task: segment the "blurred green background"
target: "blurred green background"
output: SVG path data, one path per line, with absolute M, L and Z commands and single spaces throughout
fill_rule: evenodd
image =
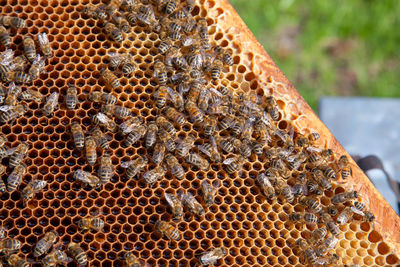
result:
M 322 95 L 390 97 L 400 97 L 400 28 L 400 0 L 341 0 L 337 1 L 319 0 L 229 0 L 250 29 L 284 73 L 300 92 L 315 111 L 317 108 L 318 100 Z

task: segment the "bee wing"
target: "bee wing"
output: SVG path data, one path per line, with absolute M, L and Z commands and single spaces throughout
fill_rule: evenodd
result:
M 220 180 L 215 180 L 214 182 L 213 180 L 212 187 L 213 185 L 215 192 L 221 185 L 221 184 Z
M 205 148 L 203 145 L 197 145 L 198 149 L 203 153 L 209 157 L 211 157 L 211 153 L 206 149 Z
M 87 174 L 85 171 L 78 169 L 77 169 L 74 174 L 74 178 L 77 180 L 87 184 L 90 184 L 91 182 L 89 178 L 88 172 Z
M 169 193 L 165 193 L 164 195 L 167 202 L 171 207 L 174 207 L 175 206 L 177 201 L 179 201 L 179 199 L 174 195 Z
M 195 39 L 191 36 L 186 36 L 181 39 L 182 43 L 183 46 L 186 47 L 192 45 L 194 42 L 195 44 Z
M 17 147 L 15 147 L 7 149 L 6 154 L 8 156 L 12 155 L 15 151 L 16 151 Z
M 32 181 L 32 186 L 34 191 L 37 192 L 38 192 L 45 188 L 47 184 L 47 181 L 41 180 L 36 180 Z
M 37 54 L 35 58 L 32 63 L 32 65 L 39 65 L 39 63 L 41 59 L 40 54 Z
M 52 103 L 54 103 L 58 102 L 59 94 L 58 92 L 54 92 L 50 94 L 47 99 L 47 102 Z
M 208 181 L 204 180 L 201 182 L 201 186 L 203 193 L 205 193 L 210 192 L 212 189 L 212 187 Z
M 95 115 L 99 121 L 103 123 L 107 123 L 109 119 L 108 118 L 106 115 L 100 112 Z
M 223 161 L 223 164 L 227 165 L 235 161 L 236 159 L 236 157 L 230 157 L 232 158 L 228 158 Z
M 318 148 L 312 146 L 305 148 L 310 152 L 314 152 L 319 153 L 323 150 L 320 148 Z
M 38 41 L 41 46 L 46 45 L 50 42 L 49 41 L 48 38 L 47 33 L 43 32 L 44 33 L 38 34 Z
M 172 89 L 171 87 L 167 87 L 168 92 L 168 96 L 169 95 L 171 100 L 174 101 L 178 96 L 177 97 L 177 92 Z
M 7 50 L 3 52 L 0 56 L 0 64 L 3 65 L 9 65 L 12 61 L 14 57 L 14 51 L 11 49 L 7 49 Z
M 364 212 L 359 210 L 356 208 L 352 206 L 351 208 L 350 206 L 351 211 L 359 215 L 364 216 L 365 216 L 365 213 Z

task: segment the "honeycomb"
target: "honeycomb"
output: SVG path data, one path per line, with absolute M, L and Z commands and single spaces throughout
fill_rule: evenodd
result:
M 85 154 L 75 150 L 70 130 L 71 121 L 79 121 L 86 132 L 92 126 L 91 117 L 98 112 L 100 105 L 87 100 L 87 95 L 93 91 L 112 92 L 99 77 L 99 66 L 108 63 L 109 52 L 131 52 L 139 68 L 131 78 L 120 76 L 121 87 L 113 90 L 120 104 L 133 110 L 135 114 L 151 122 L 158 114 L 153 95 L 156 87 L 152 66 L 158 54 L 159 35 L 137 25 L 121 44 L 111 41 L 95 20 L 82 17 L 80 12 L 86 4 L 99 4 L 99 0 L 0 0 L 0 13 L 17 16 L 26 21 L 26 28 L 12 31 L 12 50 L 23 51 L 23 35 L 47 32 L 54 55 L 48 62 L 44 73 L 28 87 L 47 95 L 60 91 L 60 103 L 64 103 L 64 97 L 69 83 L 77 85 L 79 102 L 75 110 L 70 111 L 62 104 L 52 117 L 45 117 L 35 102 L 29 102 L 29 111 L 13 123 L 1 125 L 1 132 L 7 136 L 9 146 L 14 147 L 26 140 L 32 144 L 25 162 L 29 168 L 22 187 L 34 177 L 48 181 L 47 189 L 39 194 L 24 207 L 19 192 L 1 194 L 0 218 L 10 237 L 22 242 L 21 254 L 33 260 L 33 247 L 45 232 L 54 229 L 59 233 L 61 242 L 65 247 L 71 242 L 77 242 L 87 253 L 91 266 L 123 266 L 123 258 L 126 251 L 131 251 L 150 266 L 194 266 L 198 263 L 197 256 L 213 247 L 225 247 L 229 253 L 218 262 L 218 266 L 304 266 L 301 252 L 294 244 L 299 237 L 308 238 L 301 224 L 294 224 L 288 220 L 289 213 L 305 210 L 296 203 L 290 204 L 281 196 L 274 200 L 265 199 L 255 181 L 257 174 L 267 169 L 268 165 L 263 158 L 252 155 L 241 171 L 228 175 L 220 164 L 212 164 L 208 171 L 203 171 L 184 162 L 185 177 L 181 180 L 175 179 L 169 172 L 152 188 L 142 180 L 126 179 L 123 168 L 117 167 L 115 176 L 99 190 L 82 187 L 73 180 L 73 171 L 79 166 L 86 171 L 94 173 L 99 167 L 86 164 Z M 234 66 L 225 69 L 220 79 L 212 83 L 216 87 L 222 85 L 247 92 L 251 90 L 262 96 L 274 95 L 281 111 L 277 125 L 283 130 L 288 130 L 289 124 L 294 125 L 296 132 L 309 133 L 315 130 L 325 129 L 266 54 L 257 52 L 261 49 L 226 0 L 198 0 L 193 11 L 195 18 L 207 18 L 211 43 L 233 50 Z M 338 265 L 379 266 L 395 265 L 399 263 L 398 251 L 393 241 L 398 235 L 394 227 L 383 230 L 382 223 L 383 215 L 392 216 L 394 226 L 399 224 L 391 209 L 385 213 L 377 213 L 376 223 L 369 223 L 356 220 L 342 226 L 338 244 L 334 251 L 340 258 Z M 200 184 L 203 179 L 214 180 L 219 179 L 221 183 L 214 204 L 207 209 L 204 218 L 199 219 L 186 212 L 183 219 L 176 224 L 182 235 L 182 240 L 170 242 L 154 230 L 154 223 L 160 219 L 171 222 L 172 214 L 164 198 L 164 193 L 176 193 L 180 188 L 200 197 Z M 113 165 L 117 166 L 137 155 L 146 155 L 147 151 L 140 142 L 128 148 L 122 145 L 124 137 L 119 133 L 108 133 L 112 138 L 110 144 Z M 331 204 L 331 197 L 350 188 L 359 188 L 363 197 L 377 195 L 351 179 L 345 184 L 333 184 L 333 191 L 325 191 L 320 202 L 326 206 Z M 103 232 L 80 232 L 76 225 L 81 218 L 99 211 L 106 224 Z M 186 123 L 178 128 L 178 136 L 182 138 L 192 133 L 199 137 L 197 124 Z M 330 134 L 326 129 L 318 145 L 327 147 L 336 141 L 328 142 Z M 361 176 L 360 171 L 354 170 L 353 177 Z M 287 181 L 292 185 L 292 178 Z

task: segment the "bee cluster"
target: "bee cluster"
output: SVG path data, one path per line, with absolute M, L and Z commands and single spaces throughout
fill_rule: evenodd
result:
M 23 41 L 25 55 L 15 56 L 5 27 L 24 28 L 24 20 L 9 16 L 0 16 L 0 42 L 6 49 L 0 56 L 0 78 L 10 88 L 0 90 L 0 123 L 10 125 L 28 112 L 27 103 L 43 104 L 40 112 L 49 117 L 61 111 L 73 114 L 88 103 L 93 109 L 89 121 L 72 116 L 69 120 L 64 141 L 72 141 L 75 148 L 67 146 L 77 157 L 84 156 L 85 161 L 71 167 L 71 176 L 81 190 L 96 192 L 106 191 L 109 186 L 117 181 L 142 183 L 152 190 L 167 180 L 186 181 L 189 172 L 220 174 L 196 178 L 201 192 L 199 196 L 186 186 L 162 189 L 158 202 L 168 204 L 167 213 L 150 222 L 152 235 L 165 237 L 171 246 L 187 238 L 179 224 L 192 220 L 203 222 L 221 201 L 216 200 L 224 184 L 223 179 L 245 178 L 244 171 L 251 172 L 249 176 L 258 191 L 251 190 L 251 195 L 260 193 L 263 202 L 289 206 L 286 216 L 279 217 L 287 227 L 294 227 L 302 233 L 287 245 L 301 260 L 302 264 L 332 266 L 339 264 L 340 258 L 334 251 L 342 235 L 341 226 L 355 222 L 373 222 L 374 216 L 361 201 L 357 191 L 334 192 L 338 182 L 345 182 L 352 174 L 350 163 L 345 155 L 338 156 L 328 148 L 319 148 L 320 134 L 314 131 L 302 133 L 290 122 L 282 120 L 284 114 L 277 97 L 233 88 L 220 80 L 224 73 L 234 71 L 237 60 L 231 49 L 214 43 L 209 36 L 209 22 L 205 17 L 195 17 L 196 0 L 112 0 L 105 4 L 85 4 L 78 10 L 81 21 L 94 20 L 113 44 L 120 45 L 130 36 L 138 34 L 137 28 L 147 35 L 154 34 L 160 39 L 153 49 L 157 52 L 147 68 L 151 70 L 152 104 L 152 116 L 140 115 L 121 103 L 118 95 L 124 85 L 123 80 L 134 76 L 141 67 L 131 52 L 108 52 L 94 76 L 106 87 L 97 87 L 82 96 L 83 90 L 73 82 L 64 85 L 65 94 L 54 90 L 46 97 L 37 90 L 29 88 L 22 90 L 20 84 L 31 84 L 45 68 L 45 59 L 37 55 L 34 38 L 26 36 Z M 28 266 L 32 263 L 47 266 L 67 265 L 74 261 L 81 267 L 91 262 L 85 247 L 74 238 L 66 238 L 56 229 L 47 229 L 34 246 L 28 246 L 34 260 L 17 254 L 23 245 L 17 238 L 7 238 L 8 229 L 0 228 L 0 250 L 9 266 Z M 0 179 L 0 193 L 19 191 L 24 207 L 52 181 L 40 180 L 35 176 L 23 187 L 28 168 L 24 162 L 32 144 L 23 141 L 13 148 L 6 147 L 7 136 L 0 136 L 0 158 L 4 160 L 0 167 L 0 173 L 5 174 L 10 169 L 6 184 Z M 79 212 L 79 220 L 71 224 L 85 234 L 105 233 L 108 237 L 106 213 L 100 209 L 86 217 Z M 198 266 L 216 265 L 224 258 L 237 256 L 228 247 L 214 242 L 212 247 L 201 246 L 202 253 L 192 257 Z M 126 266 L 149 266 L 139 256 L 139 252 L 125 246 L 120 258 Z M 53 55 L 46 33 L 38 34 L 39 48 L 46 59 Z M 135 149 L 134 153 L 115 164 L 116 148 Z M 258 161 L 263 166 L 249 170 L 246 163 Z M 270 78 L 268 86 L 274 88 L 282 85 Z M 32 62 L 29 72 L 25 72 L 28 61 Z M 262 88 L 265 94 L 270 89 Z M 122 213 L 129 216 L 139 215 Z

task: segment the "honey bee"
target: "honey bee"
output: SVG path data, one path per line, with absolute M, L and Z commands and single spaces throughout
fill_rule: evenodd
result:
M 166 149 L 170 152 L 172 152 L 176 149 L 176 145 L 174 140 L 172 136 L 166 131 L 162 129 L 161 128 L 158 132 L 158 136 L 161 141 L 164 145 Z
M 104 154 L 101 158 L 100 165 L 100 169 L 99 167 L 98 174 L 100 179 L 100 183 L 104 184 L 108 182 L 109 182 L 113 175 L 113 167 L 111 159 L 111 156 L 107 154 Z
M 44 32 L 40 34 L 38 34 L 38 40 L 40 49 L 45 57 L 52 57 L 53 53 L 51 46 L 50 46 L 48 37 L 46 33 Z
M 0 43 L 7 48 L 9 48 L 11 45 L 11 38 L 7 30 L 4 26 L 0 26 Z
M 92 91 L 89 96 L 89 100 L 96 102 L 100 102 L 103 104 L 115 104 L 117 101 L 116 97 L 110 94 L 102 92 L 96 91 Z
M 213 136 L 217 126 L 217 120 L 216 116 L 212 116 L 213 115 L 209 116 L 205 116 L 204 121 L 203 127 L 204 131 L 204 134 L 207 136 Z
M 27 73 L 26 73 L 22 70 L 16 70 L 6 73 L 3 77 L 3 81 L 8 82 L 13 82 L 21 84 L 21 83 L 25 84 L 26 83 L 30 83 L 32 80 L 32 76 L 31 76 Z
M 325 227 L 321 227 L 316 229 L 311 232 L 311 241 L 313 244 L 317 244 L 318 243 L 325 238 L 328 232 L 327 228 Z
M 159 220 L 157 222 L 156 220 L 155 226 L 156 230 L 162 234 L 164 236 L 168 238 L 168 240 L 172 240 L 179 241 L 181 238 L 181 234 L 178 229 L 167 222 Z
M 136 15 L 137 14 L 131 11 L 129 12 L 125 12 L 124 17 L 125 15 L 125 18 L 131 26 L 135 26 L 137 22 Z
M 243 156 L 239 155 L 234 157 L 228 158 L 223 161 L 224 166 L 225 164 L 225 170 L 229 173 L 227 174 L 232 174 L 236 171 L 240 171 L 241 168 L 245 162 L 245 158 Z
M 74 176 L 73 174 L 74 179 L 85 184 L 90 186 L 91 187 L 98 188 L 100 185 L 100 179 L 94 175 L 93 175 L 88 172 L 78 169 L 76 171 L 75 169 Z
M 189 134 L 183 140 L 179 140 L 179 142 L 177 146 L 176 145 L 177 155 L 180 157 L 185 157 L 189 152 L 189 151 L 193 146 L 196 139 L 196 136 Z
M 90 216 L 88 217 L 83 218 L 78 222 L 78 226 L 82 232 L 91 231 L 98 232 L 103 230 L 105 224 L 103 220 L 98 216 Z
M 22 191 L 22 193 L 21 193 L 24 204 L 25 205 L 29 200 L 33 198 L 36 193 L 38 193 L 43 190 L 46 186 L 47 185 L 47 181 L 42 180 L 32 179 L 28 184 Z
M 54 111 L 58 105 L 58 103 L 59 93 L 55 92 L 54 92 L 48 96 L 46 100 L 46 102 L 42 109 L 44 113 L 48 116 L 52 115 Z
M 173 46 L 172 46 L 165 56 L 165 64 L 167 67 L 174 68 L 180 70 L 187 70 L 188 68 L 188 64 L 186 60 L 181 52 L 179 47 Z
M 202 206 L 190 192 L 186 193 L 182 192 L 184 191 L 179 191 L 178 193 L 178 197 L 179 197 L 183 205 L 187 207 L 192 214 L 199 216 L 203 216 L 205 212 L 204 208 Z
M 179 220 L 182 218 L 183 214 L 183 207 L 181 202 L 177 196 L 173 194 L 167 193 L 164 194 L 164 195 L 167 202 L 170 206 L 171 207 L 174 218 L 174 220 Z
M 240 116 L 241 117 L 236 117 L 233 123 L 232 124 L 232 135 L 236 137 L 240 136 L 245 126 L 246 120 L 246 119 Z M 230 125 L 229 126 L 230 128 Z
M 343 203 L 352 199 L 354 199 L 358 197 L 358 192 L 356 191 L 345 191 L 347 192 L 340 193 L 335 195 L 331 200 L 333 204 L 336 204 Z
M 98 112 L 100 113 L 98 113 L 92 117 L 92 119 L 95 125 L 99 125 L 102 126 L 108 130 L 112 132 L 116 132 L 117 130 L 117 126 L 115 122 L 111 119 L 107 117 L 104 113 Z
M 18 145 L 11 155 L 10 158 L 9 166 L 13 168 L 17 167 L 21 163 L 28 153 L 29 147 L 27 143 L 22 143 Z
M 332 217 L 337 215 L 338 211 L 337 207 L 334 205 L 329 205 L 326 210 L 328 214 L 332 216 Z
M 19 104 L 20 105 L 12 106 L 1 106 L 0 109 L 2 112 L 0 116 L 0 121 L 5 123 L 11 121 L 12 121 L 23 115 L 28 109 L 29 108 L 25 105 Z
M 212 206 L 210 205 L 214 204 L 215 198 L 217 191 L 220 186 L 220 182 L 218 179 L 211 184 L 206 181 L 204 181 L 201 183 L 201 187 L 204 199 L 204 201 L 207 207 Z
M 124 257 L 124 261 L 126 266 L 129 267 L 145 267 L 145 265 L 131 252 L 127 252 Z
M 375 220 L 375 216 L 370 211 L 366 211 L 365 208 L 365 204 L 361 203 L 362 202 L 355 201 L 350 209 L 354 212 L 360 215 L 364 216 L 364 218 L 367 222 L 371 222 Z
M 122 67 L 122 70 L 125 75 L 129 75 L 133 73 L 137 67 L 132 56 L 128 53 L 124 53 L 122 54 L 110 52 L 109 54 L 110 56 L 110 67 L 115 68 Z
M 131 146 L 133 145 L 143 137 L 146 135 L 147 130 L 146 126 L 142 125 L 140 125 L 134 130 L 128 134 L 125 140 L 125 145 L 127 146 Z
M 154 96 L 156 97 L 156 106 L 159 108 L 163 108 L 165 105 L 167 100 L 168 94 L 168 88 L 165 86 L 159 86 L 159 87 L 157 91 Z
M 12 254 L 7 257 L 7 263 L 8 263 L 10 267 L 27 267 L 31 266 L 25 259 L 21 257 L 16 254 Z
M 164 11 L 167 15 L 171 15 L 175 10 L 177 8 L 177 4 L 178 5 L 176 0 L 168 0 L 165 6 L 164 7 Z
M 332 235 L 337 236 L 340 234 L 340 230 L 336 223 L 335 222 L 328 213 L 324 212 L 323 211 L 320 215 L 320 220 L 327 228 L 332 234 Z
M 148 162 L 147 158 L 143 157 L 139 157 L 135 159 L 130 161 L 124 162 L 121 165 L 122 168 L 126 168 L 126 174 L 127 178 L 133 178 L 141 171 L 145 168 L 148 163 Z
M 235 148 L 233 144 L 233 139 L 229 138 L 225 138 L 218 136 L 216 136 L 215 139 L 217 144 L 224 152 L 229 153 L 233 152 Z
M 35 59 L 33 61 L 28 73 L 29 73 L 30 79 L 31 81 L 36 80 L 39 76 L 39 75 L 44 69 L 45 65 L 45 61 L 44 59 L 40 59 L 40 55 L 37 55 Z
M 96 142 L 97 146 L 98 146 L 105 150 L 109 150 L 110 148 L 108 142 L 108 137 L 110 136 L 105 135 L 100 129 L 99 127 L 94 127 L 91 132 L 92 135 Z M 83 138 L 84 140 L 84 137 Z
M 325 177 L 324 178 L 323 172 L 318 168 L 316 168 L 312 170 L 314 180 L 320 184 L 324 190 L 331 190 L 332 186 L 332 185 L 329 179 Z
M 155 19 L 154 11 L 152 7 L 152 5 L 143 5 L 139 7 L 139 8 L 136 16 L 138 21 L 145 24 L 150 27 L 155 31 L 159 31 L 160 26 L 156 18 Z
M 320 167 L 323 171 L 324 176 L 329 179 L 336 179 L 336 174 L 334 170 L 329 166 L 327 165 L 325 165 Z
M 182 94 L 177 92 L 169 87 L 167 87 L 168 93 L 169 98 L 173 104 L 174 107 L 179 111 L 183 111 L 184 107 L 184 102 Z
M 349 161 L 347 157 L 348 156 L 343 155 L 339 158 L 338 163 L 338 164 L 340 171 L 342 179 L 347 179 L 352 174 L 352 170 L 350 166 L 349 165 Z
M 212 265 L 216 264 L 218 260 L 224 258 L 227 253 L 227 252 L 226 248 L 222 247 L 218 248 L 215 248 L 201 254 L 199 258 L 199 264 L 203 266 L 208 265 Z
M 121 131 L 123 135 L 129 134 L 130 133 L 136 129 L 139 125 L 143 124 L 143 119 L 140 117 L 129 117 L 128 119 L 123 122 L 120 126 Z
M 9 87 L 7 96 L 5 100 L 5 105 L 11 106 L 15 106 L 17 103 L 17 97 L 20 93 L 21 91 L 21 87 L 17 86 L 16 86 L 14 82 L 11 82 Z
M 77 92 L 77 91 L 76 87 L 72 84 L 71 83 L 68 87 L 67 92 L 65 98 L 66 105 L 69 110 L 71 110 L 75 109 L 76 106 L 78 101 Z
M 206 49 L 210 48 L 209 40 L 208 25 L 207 20 L 203 18 L 198 21 L 198 33 L 203 47 Z
M 326 239 L 320 244 L 315 248 L 316 255 L 319 257 L 323 257 L 324 256 L 337 245 L 338 241 L 338 239 L 334 237 L 329 237 Z
M 197 146 L 199 150 L 210 158 L 212 162 L 217 162 L 215 163 L 221 162 L 222 159 L 217 147 L 217 145 L 214 137 L 212 136 L 210 136 L 210 143 L 204 143 L 203 145 L 199 145 Z
M 267 176 L 263 173 L 261 173 L 257 176 L 257 180 L 260 186 L 263 193 L 268 199 L 272 200 L 276 197 L 276 193 L 275 190 Z
M 301 221 L 307 224 L 314 224 L 318 223 L 318 218 L 315 214 L 306 212 L 304 213 L 294 212 L 289 215 L 289 219 L 295 223 Z
M 198 106 L 201 110 L 206 111 L 208 108 L 208 103 L 211 96 L 211 95 L 210 91 L 204 88 L 202 88 L 202 90 L 200 92 L 198 102 Z
M 97 160 L 97 156 L 96 149 L 97 145 L 95 139 L 93 138 L 94 137 L 90 135 L 85 137 L 85 152 L 87 160 L 90 166 L 95 164 Z
M 105 10 L 105 6 L 103 5 L 98 6 L 96 7 L 90 4 L 86 5 L 85 5 L 83 10 L 82 13 L 86 15 L 95 19 L 106 20 L 107 20 L 107 14 Z
M 26 24 L 24 20 L 20 18 L 12 16 L 6 16 L 2 15 L 1 17 L 0 15 L 0 25 L 2 25 L 6 27 L 10 27 L 19 29 L 20 28 L 24 28 Z
M 0 241 L 0 253 L 4 253 L 7 254 L 20 249 L 22 245 L 20 241 L 16 239 L 12 239 L 8 238 Z
M 27 60 L 25 56 L 24 55 L 20 55 L 14 58 L 13 58 L 10 64 L 13 68 L 13 70 L 18 71 L 24 71 L 27 64 Z
M 337 266 L 338 260 L 339 262 L 339 257 L 338 255 L 334 253 L 335 254 L 330 255 L 327 257 L 318 259 L 317 263 L 320 265 L 327 266 Z M 351 265 L 351 267 L 359 267 L 359 265 Z M 348 265 L 343 265 L 344 267 L 348 267 Z
M 308 196 L 301 196 L 299 200 L 299 203 L 309 209 L 314 212 L 319 212 L 322 210 L 322 206 L 320 204 L 319 200 L 316 198 Z
M 152 157 L 152 161 L 156 164 L 159 164 L 164 159 L 165 151 L 166 148 L 165 145 L 159 142 L 158 141 L 155 145 Z
M 167 37 L 163 37 L 165 38 L 161 38 L 161 41 L 158 47 L 158 52 L 161 54 L 165 54 L 170 49 L 172 45 L 172 40 Z
M 279 113 L 278 106 L 274 97 L 272 96 L 268 96 L 266 100 L 266 106 L 265 108 L 266 110 L 274 121 L 277 121 L 279 118 Z
M 168 133 L 169 134 L 174 137 L 176 134 L 176 130 L 173 124 L 166 119 L 166 118 L 162 116 L 160 116 L 156 118 L 156 123 L 159 128 L 161 128 L 165 129 Z
M 68 258 L 67 254 L 59 249 L 54 249 L 42 259 L 42 264 L 47 267 L 54 267 L 58 265 L 62 265 L 64 266 L 70 262 L 71 260 L 72 259 Z
M 208 170 L 210 165 L 209 162 L 198 154 L 193 152 L 194 153 L 190 152 L 185 158 L 185 159 L 187 162 L 196 166 L 200 169 L 204 171 Z
M 104 26 L 104 27 L 106 34 L 110 35 L 113 40 L 119 43 L 122 43 L 124 39 L 124 37 L 120 29 L 114 25 L 114 24 L 110 22 L 106 22 Z
M 128 34 L 130 31 L 130 25 L 129 23 L 124 17 L 113 14 L 111 17 L 113 21 L 118 27 L 119 29 L 123 31 L 123 32 Z
M 156 123 L 152 122 L 150 122 L 147 127 L 146 143 L 146 147 L 149 148 L 153 146 L 155 144 L 158 130 Z
M 56 242 L 59 236 L 57 232 L 53 230 L 50 231 L 45 233 L 43 237 L 38 241 L 34 249 L 34 256 L 37 257 L 38 257 L 42 255 L 48 251 Z
M 211 77 L 214 81 L 218 80 L 221 75 L 223 68 L 223 62 L 221 60 L 217 59 L 213 62 L 213 64 L 211 68 Z
M 280 192 L 281 195 L 290 203 L 292 203 L 294 200 L 294 195 L 290 186 L 282 179 L 278 179 L 276 185 L 275 184 L 275 189 Z
M 252 152 L 252 145 L 250 140 L 246 139 L 243 139 L 241 142 L 239 139 L 235 139 L 232 143 L 235 147 L 236 151 L 238 151 L 243 157 L 248 158 L 251 156 Z
M 131 112 L 130 111 L 128 108 L 122 106 L 111 104 L 106 104 L 108 105 L 103 105 L 101 111 L 105 114 L 111 116 L 115 116 L 118 118 L 124 118 L 129 116 Z
M 163 165 L 159 165 L 154 168 L 155 169 L 149 170 L 143 174 L 143 177 L 146 183 L 151 187 L 159 180 L 163 177 L 166 171 L 165 167 Z
M 162 61 L 158 60 L 156 60 L 154 64 L 154 70 L 153 77 L 157 78 L 159 85 L 166 85 L 168 78 L 164 63 Z
M 104 80 L 107 83 L 114 89 L 119 88 L 121 84 L 117 77 L 116 77 L 114 73 L 113 73 L 108 69 L 103 67 L 100 71 L 100 74 L 101 76 Z
M 228 114 L 228 115 L 224 117 L 221 121 L 219 125 L 219 129 L 222 130 L 224 130 L 232 127 L 233 125 L 234 127 L 235 120 L 235 116 L 232 114 Z
M 164 111 L 166 117 L 171 120 L 179 124 L 180 125 L 184 125 L 182 124 L 186 123 L 186 120 L 183 114 L 177 111 L 175 108 L 171 107 L 166 107 L 166 109 Z
M 74 121 L 71 126 L 71 130 L 76 148 L 80 150 L 84 149 L 85 139 L 84 133 L 81 126 L 79 122 L 75 121 Z
M 346 207 L 338 216 L 337 218 L 337 222 L 338 224 L 343 225 L 347 223 L 349 221 L 353 214 L 352 209 L 351 211 L 350 207 Z
M 309 246 L 305 240 L 301 238 L 300 237 L 297 241 L 296 239 L 296 246 L 302 251 L 303 251 L 305 257 L 310 264 L 314 266 L 316 265 L 318 258 L 313 248 Z
M 165 157 L 166 162 L 168 166 L 170 169 L 172 175 L 179 179 L 183 179 L 185 172 L 183 168 L 175 156 L 171 154 L 167 154 Z
M 44 96 L 38 91 L 30 89 L 28 89 L 26 90 L 21 92 L 18 97 L 19 97 L 20 100 L 29 101 L 33 101 L 38 103 L 42 103 L 44 98 Z
M 74 259 L 79 265 L 80 266 L 86 266 L 88 261 L 87 258 L 87 256 L 85 252 L 77 243 L 72 242 L 70 243 L 69 243 L 67 247 L 67 251 Z

